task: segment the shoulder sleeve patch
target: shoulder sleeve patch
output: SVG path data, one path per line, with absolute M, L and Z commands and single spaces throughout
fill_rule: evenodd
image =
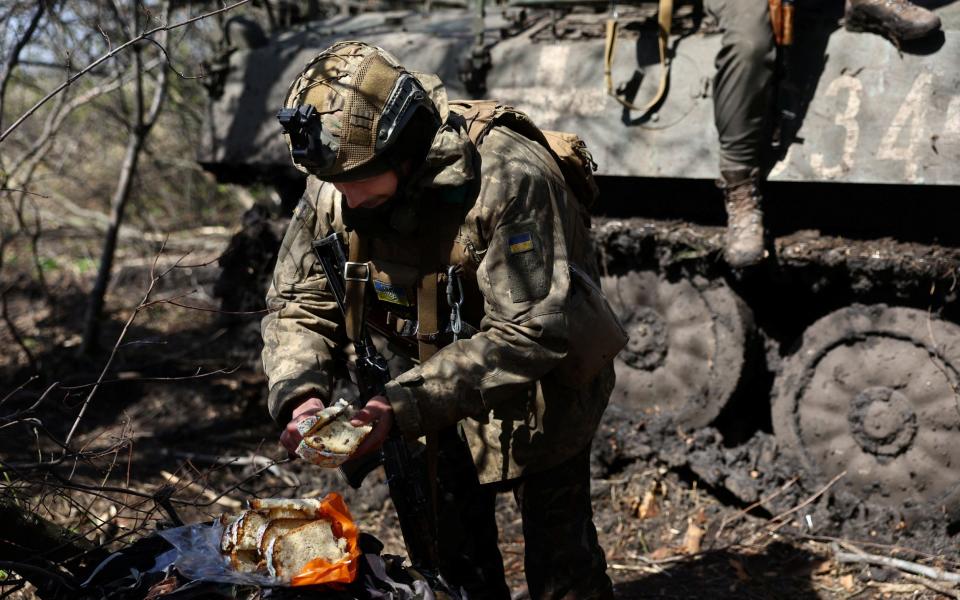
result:
M 528 232 L 524 232 L 510 236 L 508 239 L 509 249 L 511 254 L 517 254 L 532 251 L 534 248 L 532 233 Z
M 544 256 L 542 244 L 532 223 L 520 223 L 505 228 L 501 235 L 505 236 L 506 246 L 507 280 L 510 298 L 513 303 L 534 301 L 545 297 L 549 291 L 550 281 L 544 265 Z

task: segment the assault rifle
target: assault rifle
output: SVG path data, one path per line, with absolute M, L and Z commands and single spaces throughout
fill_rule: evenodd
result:
M 385 470 L 391 498 L 396 508 L 402 533 L 412 565 L 423 573 L 430 581 L 432 588 L 436 583 L 440 590 L 447 591 L 447 585 L 439 578 L 438 557 L 434 520 L 425 485 L 426 473 L 425 463 L 413 454 L 397 428 L 393 427 L 379 454 L 371 461 L 349 461 L 341 467 L 341 474 L 352 487 L 358 488 L 366 474 L 382 461 Z M 360 335 L 353 343 L 356 354 L 355 375 L 359 394 L 354 406 L 361 408 L 373 396 L 383 395 L 385 385 L 390 379 L 387 362 L 374 345 L 365 322 Z M 347 262 L 343 244 L 338 235 L 334 233 L 313 243 L 314 251 L 340 309 L 346 316 L 346 295 L 345 272 Z

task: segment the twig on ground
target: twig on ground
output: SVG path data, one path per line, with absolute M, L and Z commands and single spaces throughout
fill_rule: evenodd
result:
M 909 573 L 905 573 L 904 576 L 907 580 L 917 583 L 931 590 L 950 598 L 960 600 L 960 591 L 942 586 L 929 581 L 927 578 L 914 575 Z
M 960 573 L 949 572 L 942 569 L 900 559 L 867 553 L 848 544 L 843 545 L 854 551 L 846 552 L 839 550 L 839 543 L 834 548 L 835 559 L 839 563 L 851 563 L 868 564 L 891 567 L 936 581 L 940 581 L 960 584 Z
M 773 534 L 789 522 L 788 517 L 803 508 L 809 505 L 825 493 L 838 481 L 847 474 L 846 469 L 833 478 L 824 486 L 812 495 L 796 506 L 783 513 L 774 517 L 770 522 L 771 524 L 780 521 L 777 525 L 765 532 L 768 534 Z
M 719 537 L 727 525 L 747 514 L 751 511 L 776 498 L 785 492 L 799 480 L 799 476 L 795 476 L 784 484 L 778 490 L 746 507 L 735 514 L 727 517 L 723 520 L 714 537 L 715 539 L 719 539 Z
M 935 555 L 909 547 L 893 544 L 889 544 L 860 540 L 851 540 L 831 536 L 802 534 L 793 537 L 828 544 L 832 543 L 845 544 L 849 544 L 856 547 L 867 546 L 902 553 L 906 552 L 914 555 L 932 560 L 942 560 L 946 558 L 941 555 Z M 951 564 L 960 569 L 960 561 L 952 560 L 944 561 Z
M 637 571 L 654 574 L 663 574 L 672 577 L 665 569 L 656 565 L 631 565 L 612 563 L 608 566 L 614 570 L 618 570 Z

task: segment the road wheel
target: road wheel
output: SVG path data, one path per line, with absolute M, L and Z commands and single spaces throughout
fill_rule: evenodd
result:
M 952 511 L 960 507 L 960 356 L 960 327 L 913 308 L 856 305 L 830 313 L 805 330 L 799 350 L 786 359 L 774 385 L 773 424 L 777 438 L 789 450 L 798 455 L 807 475 L 819 487 L 845 471 L 836 485 L 866 502 L 907 509 L 914 508 Z
M 620 276 L 603 278 L 603 288 L 631 338 L 614 362 L 618 381 L 611 401 L 637 414 L 664 417 L 685 428 L 706 426 L 718 415 L 736 388 L 744 368 L 746 340 L 752 327 L 752 320 L 744 303 L 722 280 L 711 281 L 701 277 L 671 281 L 654 271 L 632 271 Z

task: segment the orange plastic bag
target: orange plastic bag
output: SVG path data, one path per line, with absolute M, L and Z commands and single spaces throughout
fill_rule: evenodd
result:
M 321 506 L 318 512 L 320 517 L 331 522 L 332 530 L 337 537 L 346 539 L 347 557 L 332 563 L 322 559 L 315 559 L 309 562 L 305 566 L 291 581 L 291 586 L 303 586 L 325 584 L 344 584 L 353 582 L 357 578 L 358 562 L 361 553 L 358 544 L 358 530 L 342 497 L 335 492 L 330 492 L 321 502 Z

